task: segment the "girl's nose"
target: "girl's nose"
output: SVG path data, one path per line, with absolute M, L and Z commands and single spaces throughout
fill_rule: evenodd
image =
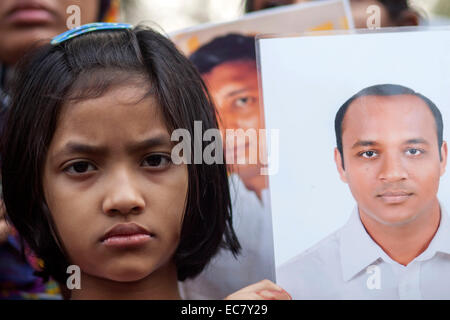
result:
M 136 182 L 130 174 L 126 173 L 125 170 L 123 172 L 115 174 L 113 179 L 108 179 L 108 185 L 105 197 L 103 203 L 103 212 L 110 215 L 119 214 L 139 214 L 144 210 L 145 202 L 139 189 Z

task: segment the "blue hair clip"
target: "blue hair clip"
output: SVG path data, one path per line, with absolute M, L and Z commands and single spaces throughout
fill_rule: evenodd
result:
M 51 41 L 52 45 L 58 44 L 80 35 L 83 34 L 96 31 L 103 30 L 127 29 L 133 28 L 132 24 L 118 23 L 110 23 L 99 22 L 95 23 L 91 23 L 87 24 L 81 26 L 67 31 L 54 37 Z

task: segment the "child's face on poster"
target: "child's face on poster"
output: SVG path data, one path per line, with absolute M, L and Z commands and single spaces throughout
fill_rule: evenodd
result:
M 397 95 L 395 96 L 369 96 L 357 98 L 349 107 L 345 115 L 342 126 L 342 136 L 344 160 L 344 166 L 339 151 L 335 149 L 335 157 L 338 169 L 342 180 L 347 183 L 358 205 L 360 212 L 386 225 L 401 225 L 412 221 L 436 203 L 440 177 L 444 174 L 447 155 L 447 147 L 444 141 L 441 150 L 442 161 L 439 154 L 436 124 L 433 114 L 423 100 L 413 95 Z
M 44 195 L 58 232 L 72 264 L 78 265 L 84 274 L 117 281 L 134 281 L 142 279 L 165 265 L 173 263 L 172 258 L 178 246 L 188 187 L 187 165 L 174 165 L 170 159 L 172 146 L 169 133 L 157 103 L 150 95 L 141 100 L 147 89 L 128 86 L 114 89 L 97 98 L 64 105 L 46 158 L 43 179 Z

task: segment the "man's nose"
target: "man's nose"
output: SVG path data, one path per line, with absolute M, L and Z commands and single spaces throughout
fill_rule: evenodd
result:
M 385 153 L 381 160 L 381 166 L 379 174 L 379 179 L 383 180 L 387 182 L 394 182 L 406 179 L 408 178 L 408 174 L 404 164 L 400 156 L 393 153 Z
M 138 187 L 138 184 L 135 177 L 125 169 L 123 169 L 109 176 L 107 180 L 106 194 L 102 206 L 103 212 L 109 215 L 120 214 L 126 215 L 129 214 L 140 214 L 144 209 L 145 205 L 145 201 Z

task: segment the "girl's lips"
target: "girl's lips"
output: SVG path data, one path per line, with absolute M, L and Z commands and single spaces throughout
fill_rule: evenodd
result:
M 123 235 L 121 236 L 116 236 L 110 237 L 101 242 L 105 245 L 109 247 L 126 247 L 137 246 L 142 245 L 151 240 L 151 236 L 147 234 L 136 234 L 127 236 Z
M 154 238 L 154 234 L 149 231 L 143 227 L 135 223 L 122 223 L 116 225 L 106 232 L 104 236 L 100 239 L 101 243 L 107 246 L 112 247 L 121 247 L 138 246 L 144 244 L 153 238 Z

